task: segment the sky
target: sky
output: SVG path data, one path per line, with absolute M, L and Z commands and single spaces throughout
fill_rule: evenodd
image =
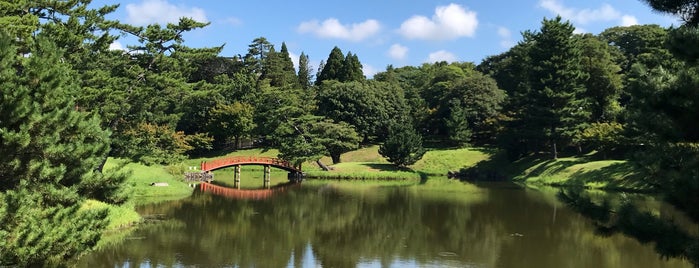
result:
M 218 0 L 94 0 L 92 5 L 121 4 L 115 13 L 109 14 L 108 18 L 135 25 L 176 23 L 180 17 L 189 17 L 211 25 L 185 34 L 185 45 L 192 47 L 212 47 L 225 45 L 220 56 L 245 55 L 252 40 L 264 36 L 278 51 L 284 41 L 296 65 L 302 52 L 309 56 L 312 70 L 316 70 L 321 60 L 326 60 L 333 47 L 337 46 L 345 53 L 350 52 L 358 56 L 368 78 L 390 65 L 395 67 L 414 66 L 439 61 L 480 63 L 485 57 L 505 52 L 522 39 L 520 32 L 539 29 L 544 18 L 552 19 L 559 15 L 576 26 L 576 32 L 597 34 L 610 27 L 640 24 L 657 24 L 665 27 L 682 24 L 676 17 L 655 13 L 642 0 L 590 0 L 584 1 L 562 0 L 472 0 L 468 1 L 384 0 L 355 0 L 347 1 L 325 0 L 266 0 L 262 1 Z M 135 38 L 124 36 L 111 46 L 117 50 L 135 42 Z

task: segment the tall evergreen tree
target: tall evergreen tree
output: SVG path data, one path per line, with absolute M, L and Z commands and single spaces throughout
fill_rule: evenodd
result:
M 379 153 L 390 162 L 401 167 L 412 165 L 423 157 L 426 151 L 422 146 L 422 138 L 411 125 L 404 122 L 394 122 L 389 128 L 387 139 L 379 148 Z
M 100 128 L 100 122 L 97 117 L 78 110 L 73 101 L 79 89 L 75 74 L 65 62 L 59 50 L 40 35 L 36 42 L 27 47 L 31 53 L 27 58 L 18 57 L 17 51 L 10 43 L 13 38 L 2 35 L 0 39 L 0 121 L 0 214 L 0 266 L 56 266 L 94 246 L 105 226 L 106 210 L 79 209 L 82 201 L 87 197 L 108 201 L 121 201 L 117 193 L 123 178 L 107 177 L 95 170 L 109 151 L 109 132 Z
M 583 69 L 586 74 L 584 83 L 586 88 L 584 96 L 590 99 L 591 122 L 612 122 L 616 120 L 621 111 L 619 101 L 621 94 L 622 80 L 621 73 L 621 68 L 613 59 L 610 46 L 591 34 L 587 34 L 580 37 L 580 44 L 583 51 L 582 56 L 582 63 Z
M 365 77 L 363 73 L 362 66 L 357 55 L 350 52 L 348 52 L 343 62 L 343 66 L 338 78 L 338 80 L 342 82 L 359 81 L 364 81 Z
M 287 47 L 283 41 L 281 47 L 281 48 L 278 54 L 282 68 L 282 74 L 283 80 L 282 87 L 298 87 L 298 77 L 297 79 L 295 68 Z
M 298 82 L 301 88 L 306 90 L 310 88 L 312 84 L 311 81 L 312 80 L 311 67 L 309 64 L 309 57 L 303 52 L 302 52 L 299 58 L 299 64 L 297 76 L 298 78 Z
M 529 83 L 531 88 L 527 95 L 528 104 L 520 120 L 527 122 L 528 127 L 539 133 L 539 137 L 548 144 L 554 159 L 558 157 L 559 146 L 569 145 L 575 136 L 582 131 L 589 117 L 588 105 L 583 97 L 585 76 L 581 64 L 581 50 L 577 38 L 573 37 L 574 27 L 568 22 L 563 22 L 560 16 L 552 20 L 544 19 L 539 33 L 525 33 L 525 39 L 534 44 L 529 52 L 532 65 Z
M 259 75 L 262 75 L 263 69 L 264 61 L 273 45 L 264 37 L 259 37 L 254 39 L 248 47 L 248 53 L 244 56 L 243 61 L 249 72 Z
M 340 80 L 343 69 L 344 63 L 345 58 L 341 49 L 336 46 L 331 51 L 322 69 L 318 75 L 316 81 L 315 80 L 316 85 L 320 85 L 323 81 L 330 80 Z

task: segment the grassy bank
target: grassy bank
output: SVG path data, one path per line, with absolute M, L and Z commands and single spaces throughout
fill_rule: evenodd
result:
M 431 176 L 444 176 L 450 171 L 457 171 L 489 158 L 489 154 L 487 150 L 469 148 L 449 149 L 432 149 L 427 152 L 420 161 L 408 167 L 397 167 L 385 160 L 378 152 L 379 146 L 376 145 L 343 154 L 341 158 L 342 162 L 331 166 L 333 170 L 329 171 L 323 171 L 314 164 L 307 164 L 304 170 L 310 178 L 331 179 L 379 180 L 407 180 L 424 179 Z M 328 164 L 332 163 L 330 157 L 325 157 L 320 160 Z
M 511 162 L 503 154 L 498 154 L 485 161 L 481 162 L 468 169 L 464 169 L 461 173 L 464 177 L 478 180 L 482 179 L 509 180 L 534 186 L 583 187 L 593 189 L 644 192 L 642 191 L 653 191 L 651 186 L 643 182 L 642 178 L 632 163 L 626 160 L 598 160 L 595 155 L 590 155 L 552 159 L 547 156 L 530 156 Z

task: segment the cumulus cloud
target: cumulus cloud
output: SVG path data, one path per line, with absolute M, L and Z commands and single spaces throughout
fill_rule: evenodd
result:
M 115 41 L 109 45 L 109 50 L 125 50 L 123 45 L 119 42 L 117 41 Z
M 225 19 L 224 18 L 224 23 L 234 26 L 238 26 L 242 25 L 242 20 L 236 17 L 229 17 Z
M 181 17 L 188 17 L 200 22 L 209 22 L 203 9 L 194 7 L 187 7 L 183 5 L 175 5 L 171 4 L 165 0 L 145 0 L 139 4 L 130 4 L 126 5 L 127 17 L 127 22 L 137 25 L 145 25 L 155 23 L 163 24 L 170 23 L 177 23 Z
M 409 39 L 440 40 L 450 40 L 462 37 L 470 37 L 474 36 L 478 25 L 478 21 L 476 12 L 470 11 L 459 5 L 453 3 L 446 6 L 439 6 L 435 9 L 435 13 L 431 19 L 424 16 L 415 15 L 402 23 L 399 32 L 405 37 Z
M 370 19 L 360 23 L 350 24 L 341 24 L 340 21 L 334 18 L 329 18 L 322 22 L 314 20 L 303 22 L 296 29 L 301 33 L 310 33 L 322 38 L 333 38 L 354 41 L 361 41 L 378 33 L 381 27 L 378 21 Z
M 368 78 L 372 78 L 377 72 L 378 74 L 378 69 L 370 65 L 366 64 L 362 64 L 363 68 L 362 67 L 363 74 Z
M 617 21 L 624 26 L 637 24 L 636 18 L 630 15 L 623 14 L 610 5 L 606 3 L 599 7 L 594 9 L 578 9 L 564 6 L 559 0 L 539 0 L 539 6 L 551 12 L 575 23 L 584 25 L 592 22 L 605 21 Z
M 389 49 L 388 53 L 390 57 L 394 59 L 399 60 L 405 59 L 406 56 L 409 49 L 406 47 L 399 44 L 393 44 Z
M 444 50 L 440 50 L 429 54 L 427 61 L 427 63 L 432 63 L 444 61 L 449 62 L 453 62 L 457 61 L 457 56 L 452 53 Z
M 622 22 L 621 23 L 622 26 L 628 26 L 637 25 L 639 24 L 637 19 L 633 16 L 628 15 L 624 15 L 621 19 Z

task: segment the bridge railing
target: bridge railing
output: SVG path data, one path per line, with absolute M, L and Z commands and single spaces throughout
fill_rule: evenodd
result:
M 240 164 L 267 164 L 275 166 L 283 167 L 289 169 L 300 171 L 300 168 L 295 166 L 288 161 L 276 158 L 266 157 L 244 156 L 233 156 L 235 157 L 230 157 L 218 159 L 207 161 L 201 163 L 201 170 L 206 171 L 223 167 L 235 165 Z

